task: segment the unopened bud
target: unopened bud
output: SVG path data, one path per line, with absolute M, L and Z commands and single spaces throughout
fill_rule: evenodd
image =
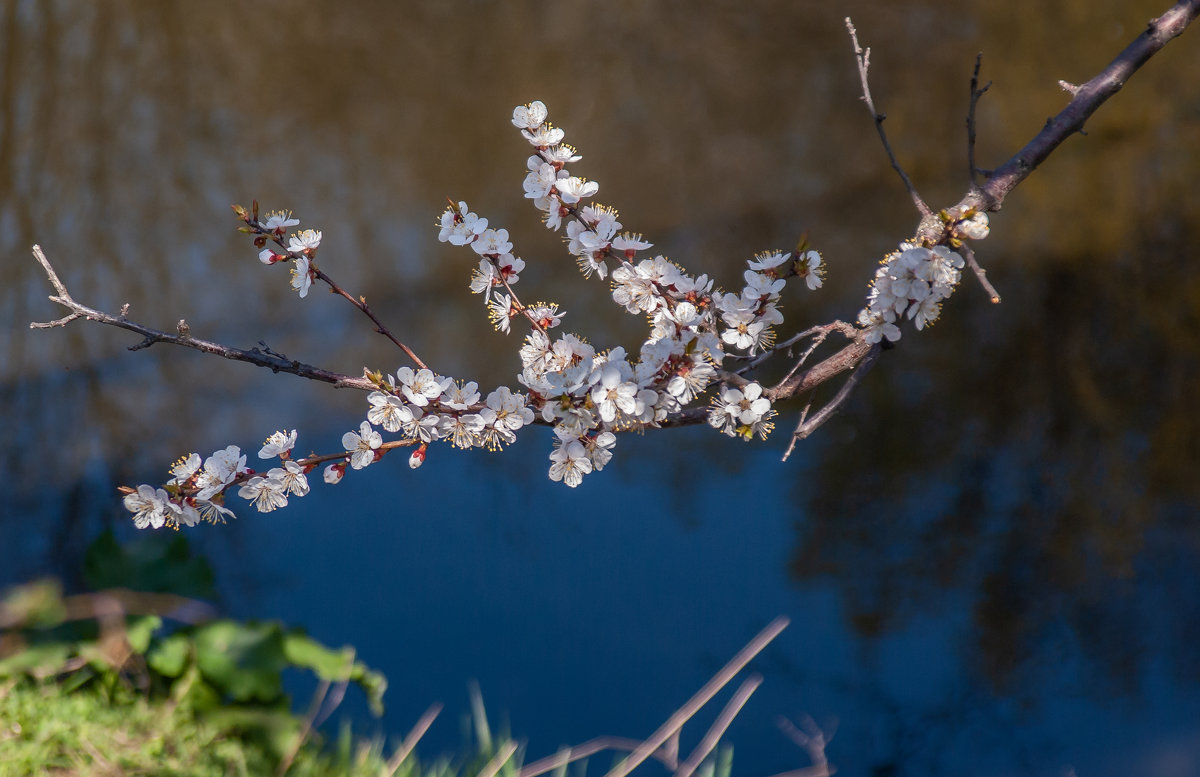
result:
M 345 472 L 346 462 L 344 461 L 338 463 L 332 464 L 325 468 L 323 476 L 324 480 L 327 484 L 336 484 L 341 480 Z
M 409 465 L 411 469 L 418 469 L 424 462 L 426 457 L 427 445 L 428 444 L 422 443 L 411 455 L 409 459 Z

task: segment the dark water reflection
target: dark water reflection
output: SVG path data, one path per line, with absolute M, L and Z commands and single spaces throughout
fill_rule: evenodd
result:
M 477 676 L 494 711 L 506 711 L 536 756 L 599 733 L 644 736 L 764 622 L 785 612 L 795 623 L 760 662 L 767 681 L 731 732 L 740 774 L 759 774 L 803 764 L 772 719 L 804 712 L 842 719 L 831 755 L 845 773 L 954 774 L 1191 774 L 1200 770 L 1200 588 L 1195 570 L 1200 543 L 1200 273 L 1198 269 L 1200 66 L 1192 31 L 1164 53 L 1013 196 L 980 252 L 1006 302 L 993 308 L 970 282 L 948 305 L 941 324 L 889 353 L 845 412 L 785 466 L 779 441 L 750 450 L 699 430 L 623 440 L 613 468 L 570 493 L 545 481 L 546 434 L 534 433 L 506 456 L 436 454 L 419 474 L 386 462 L 335 491 L 323 490 L 282 513 L 192 533 L 221 565 L 231 612 L 303 623 L 326 640 L 352 642 L 393 680 L 387 730 L 402 731 L 435 698 L 461 713 L 466 679 Z M 511 1 L 502 5 L 377 3 L 234 3 L 10 2 L 0 5 L 0 242 L 7 282 L 0 286 L 2 580 L 70 567 L 89 535 L 124 520 L 112 486 L 154 480 L 180 452 L 256 443 L 273 429 L 299 427 L 307 445 L 326 450 L 363 414 L 363 397 L 163 348 L 129 354 L 130 336 L 96 327 L 30 333 L 24 323 L 56 316 L 27 247 L 41 242 L 79 299 L 167 328 L 185 317 L 198 335 L 247 347 L 261 339 L 293 357 L 348 372 L 399 366 L 397 355 L 323 294 L 300 302 L 233 232 L 230 201 L 290 207 L 325 232 L 321 266 L 358 291 L 441 372 L 511 383 L 511 344 L 487 331 L 465 289 L 466 257 L 437 243 L 432 224 L 445 194 L 463 198 L 515 236 L 529 294 L 562 302 L 577 332 L 634 346 L 639 329 L 586 283 L 518 195 L 525 150 L 506 120 L 513 105 L 540 97 L 586 157 L 577 170 L 601 182 L 601 197 L 675 260 L 733 283 L 753 250 L 789 245 L 805 229 L 831 262 L 827 290 L 785 307 L 795 327 L 856 312 L 874 261 L 915 223 L 862 112 L 840 19 L 850 12 L 875 53 L 875 88 L 902 159 L 931 202 L 952 203 L 963 190 L 962 109 L 971 60 L 983 48 L 993 85 L 980 110 L 980 162 L 992 165 L 1025 141 L 1064 100 L 1052 84 L 1094 74 L 1165 2 L 1014 2 L 970 9 L 954 3 L 558 4 Z M 458 735 L 443 721 L 435 748 Z

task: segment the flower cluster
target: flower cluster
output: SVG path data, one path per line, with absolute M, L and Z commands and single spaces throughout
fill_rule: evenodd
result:
M 868 342 L 877 343 L 885 339 L 893 343 L 901 337 L 899 323 L 906 317 L 914 322 L 918 330 L 935 321 L 940 314 L 941 303 L 950 296 L 960 280 L 964 262 L 962 256 L 943 244 L 929 247 L 902 243 L 897 251 L 884 258 L 873 280 L 866 307 L 858 313 L 858 323 L 866 332 L 865 337 Z M 988 216 L 982 212 L 969 212 L 964 218 L 952 221 L 947 216 L 951 244 L 959 247 L 964 239 L 980 240 L 988 236 L 990 230 Z
M 500 387 L 490 393 L 483 402 L 476 381 L 458 382 L 452 378 L 439 376 L 428 369 L 415 370 L 402 366 L 394 378 L 389 374 L 367 398 L 371 407 L 359 433 L 351 432 L 343 437 L 343 447 L 354 452 L 348 461 L 353 469 L 360 469 L 378 459 L 381 439 L 370 427 L 375 424 L 388 432 L 401 432 L 403 441 L 417 445 L 424 445 L 444 439 L 457 448 L 481 447 L 496 450 L 515 441 L 517 431 L 533 421 L 533 411 L 527 407 L 525 395 L 513 393 L 508 387 Z
M 338 484 L 349 470 L 363 470 L 397 447 L 411 447 L 410 467 L 420 467 L 433 443 L 495 450 L 515 441 L 518 430 L 538 420 L 554 428 L 549 477 L 573 487 L 611 461 L 617 432 L 655 427 L 717 385 L 709 410 L 709 424 L 727 435 L 748 439 L 769 435 L 776 412 L 763 385 L 720 371 L 728 348 L 750 357 L 773 346 L 774 328 L 783 322 L 779 298 L 788 278 L 802 278 L 810 290 L 822 286 L 822 257 L 802 243 L 794 252 L 762 252 L 749 261 L 740 292 L 724 292 L 706 275 L 693 275 L 661 255 L 646 257 L 652 244 L 637 233 L 623 231 L 616 209 L 587 201 L 598 192 L 599 184 L 571 174 L 567 167 L 582 159 L 574 148 L 563 143 L 565 132 L 550 125 L 545 104 L 535 102 L 515 109 L 511 121 L 533 147 L 522 188 L 550 229 L 564 231 L 567 248 L 584 275 L 610 281 L 612 300 L 629 313 L 646 317 L 649 333 L 635 355 L 620 347 L 599 350 L 575 333 L 556 333 L 565 313 L 553 302 L 521 303 L 514 289 L 527 264 L 514 253 L 508 230 L 492 226 L 462 201 L 452 201 L 439 219 L 439 241 L 470 247 L 478 259 L 468 281 L 471 292 L 483 295 L 486 311 L 496 328 L 508 334 L 515 318 L 525 318 L 530 329 L 518 351 L 522 369 L 516 377 L 524 393 L 502 386 L 483 397 L 476 382 L 455 380 L 425 368 L 400 367 L 394 374 L 364 373 L 375 389 L 367 397 L 368 411 L 357 429 L 342 435 L 342 452 L 292 459 L 296 432 L 272 434 L 259 453 L 263 459 L 278 457 L 281 465 L 259 474 L 246 467 L 246 457 L 233 445 L 203 460 L 195 453 L 178 462 L 164 488 L 125 489 L 125 503 L 138 527 L 190 526 L 202 520 L 223 521 L 231 512 L 223 504 L 230 488 L 261 512 L 272 511 L 309 492 L 307 474 L 324 463 L 323 481 Z M 301 223 L 287 211 L 275 211 L 260 221 L 256 202 L 252 210 L 234 206 L 265 264 L 292 262 L 292 287 L 304 298 L 317 276 L 339 290 L 313 263 L 323 235 L 313 228 L 287 233 Z M 399 437 L 385 442 L 384 433 Z
M 528 390 L 529 404 L 555 432 L 549 477 L 575 487 L 590 472 L 599 471 L 611 457 L 617 431 L 654 427 L 705 392 L 718 378 L 726 346 L 753 354 L 774 342 L 772 327 L 784 321 L 777 304 L 787 277 L 803 277 L 811 290 L 821 287 L 823 269 L 819 253 L 809 250 L 760 254 L 750 261 L 741 293 L 721 293 L 706 275 L 693 276 L 662 256 L 639 259 L 637 254 L 653 246 L 638 234 L 623 231 L 616 209 L 584 201 L 598 193 L 598 184 L 572 175 L 566 166 L 582 159 L 575 149 L 562 143 L 566 133 L 550 124 L 545 104 L 536 102 L 514 109 L 512 122 L 536 151 L 528 160 L 523 189 L 551 229 L 560 230 L 565 222 L 567 248 L 586 277 L 610 278 L 613 300 L 630 313 L 647 317 L 650 331 L 635 358 L 621 347 L 600 351 L 572 332 L 553 337 L 548 330 L 558 325 L 561 316 L 554 305 L 522 306 L 510 285 L 526 263 L 512 256 L 506 230 L 488 230 L 488 223 L 460 201 L 441 214 L 439 240 L 457 245 L 469 245 L 485 259 L 471 277 L 472 292 L 487 292 L 502 284 L 508 293 L 495 293 L 489 301 L 489 314 L 499 329 L 508 332 L 511 319 L 523 313 L 533 327 L 520 351 L 522 370 L 517 379 Z M 748 406 L 713 426 L 732 436 L 766 435 L 770 429 L 771 405 L 756 383 Z M 714 408 L 729 404 L 719 397 Z
M 291 211 L 283 210 L 271 212 L 263 222 L 258 219 L 258 208 L 256 202 L 250 212 L 239 206 L 235 206 L 235 211 L 246 224 L 241 230 L 256 234 L 255 245 L 260 248 L 259 259 L 265 266 L 287 261 L 292 261 L 291 285 L 301 298 L 306 297 L 316 276 L 317 269 L 313 261 L 322 240 L 321 230 L 305 229 L 294 233 L 287 242 L 285 251 L 281 252 L 271 248 L 265 248 L 266 242 L 272 242 L 283 249 L 287 228 L 299 225 L 300 221 L 292 216 Z
M 290 453 L 295 444 L 297 432 L 276 432 L 267 439 L 258 454 L 260 459 L 280 458 L 282 466 L 273 468 L 264 474 L 258 474 L 246 466 L 247 459 L 238 446 L 231 445 L 202 460 L 198 453 L 192 453 L 176 462 L 171 469 L 172 478 L 161 488 L 141 484 L 137 489 L 125 489 L 124 505 L 132 512 L 135 526 L 145 528 L 192 526 L 202 521 L 213 523 L 223 522 L 234 513 L 224 506 L 224 493 L 234 485 L 242 484 L 238 491 L 239 496 L 248 500 L 262 513 L 286 506 L 289 495 L 302 496 L 309 492 L 306 474 L 313 466 L 291 460 Z
M 868 299 L 868 305 L 858 314 L 858 323 L 865 329 L 867 342 L 876 343 L 885 338 L 889 341 L 897 341 L 901 334 L 898 324 L 904 317 L 913 320 L 918 330 L 938 319 L 941 302 L 950 296 L 961 277 L 962 257 L 945 246 L 924 247 L 901 244 L 900 250 L 888 256 L 878 269 Z

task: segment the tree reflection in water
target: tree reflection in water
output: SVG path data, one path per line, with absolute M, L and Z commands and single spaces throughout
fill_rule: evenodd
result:
M 250 347 L 260 337 L 279 352 L 346 372 L 399 366 L 398 356 L 363 330 L 350 312 L 319 298 L 297 303 L 280 274 L 264 271 L 234 233 L 228 203 L 256 197 L 267 207 L 289 207 L 326 233 L 322 254 L 349 288 L 369 291 L 373 308 L 398 332 L 419 333 L 419 351 L 447 374 L 470 375 L 485 385 L 511 380 L 510 344 L 491 339 L 464 289 L 467 270 L 431 229 L 445 193 L 461 197 L 511 232 L 545 296 L 571 310 L 573 326 L 602 344 L 614 330 L 629 346 L 641 329 L 577 277 L 556 236 L 544 233 L 518 195 L 524 150 L 506 123 L 513 104 L 543 98 L 585 154 L 580 170 L 602 182 L 601 196 L 672 259 L 732 284 L 754 250 L 791 245 L 802 231 L 827 254 L 831 279 L 819 302 L 789 303 L 784 312 L 796 327 L 857 311 L 875 260 L 916 224 L 861 107 L 841 18 L 849 11 L 874 53 L 873 85 L 901 159 L 931 205 L 955 202 L 966 182 L 962 124 L 971 62 L 980 48 L 993 86 L 980 107 L 980 164 L 994 164 L 1020 146 L 1064 100 L 1052 84 L 1094 74 L 1164 3 L 1150 2 L 881 3 L 763 2 L 752 6 L 510 2 L 494 5 L 299 2 L 246 4 L 127 2 L 9 3 L 0 6 L 3 66 L 0 100 L 0 239 L 8 276 L 0 291 L 0 389 L 6 579 L 69 566 L 96 526 L 125 520 L 112 486 L 150 480 L 181 452 L 243 444 L 317 417 L 338 430 L 355 426 L 363 398 L 162 349 L 126 354 L 127 335 L 83 326 L 30 334 L 25 322 L 46 317 L 45 282 L 26 251 L 40 241 L 79 298 L 110 310 L 128 300 L 139 319 L 168 328 L 185 316 L 197 335 Z M 1192 195 L 1200 161 L 1200 64 L 1192 31 L 1162 54 L 1011 197 L 979 254 L 1006 301 L 993 308 L 969 279 L 933 330 L 906 338 L 880 362 L 847 410 L 810 443 L 815 465 L 794 487 L 793 580 L 835 587 L 856 633 L 868 643 L 923 617 L 969 601 L 963 655 L 990 687 L 1015 698 L 1033 694 L 1064 653 L 1087 657 L 1084 694 L 1135 689 L 1159 662 L 1179 684 L 1199 680 L 1200 588 L 1197 584 L 1200 355 L 1199 199 Z M 751 482 L 722 441 L 703 439 L 696 450 L 721 461 L 731 491 Z M 541 460 L 497 464 L 510 477 L 545 478 Z M 688 494 L 687 468 L 678 468 L 675 495 Z

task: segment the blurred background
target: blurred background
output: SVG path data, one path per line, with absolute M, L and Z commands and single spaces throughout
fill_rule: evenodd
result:
M 775 725 L 780 715 L 840 724 L 828 756 L 847 775 L 1189 775 L 1200 768 L 1200 265 L 1200 32 L 1192 29 L 1158 56 L 1011 197 L 978 252 L 1005 301 L 996 307 L 969 277 L 930 331 L 910 333 L 879 363 L 844 412 L 780 463 L 798 407 L 785 407 L 774 439 L 750 446 L 698 428 L 620 438 L 614 463 L 573 491 L 547 480 L 550 431 L 533 428 L 504 455 L 435 448 L 419 472 L 391 458 L 266 516 L 238 507 L 239 520 L 188 534 L 216 564 L 226 614 L 288 620 L 331 644 L 351 643 L 392 681 L 381 732 L 400 735 L 432 701 L 448 703 L 421 752 L 455 749 L 473 678 L 493 715 L 528 740 L 529 759 L 600 734 L 645 737 L 774 615 L 794 623 L 756 662 L 766 681 L 730 731 L 736 774 L 766 775 L 808 764 Z M 509 122 L 513 106 L 540 98 L 585 158 L 571 170 L 601 183 L 598 197 L 672 260 L 734 288 L 754 251 L 790 247 L 805 232 L 828 263 L 825 289 L 785 295 L 782 335 L 858 312 L 877 259 L 914 230 L 916 218 L 864 111 L 843 18 L 851 14 L 872 54 L 872 86 L 900 160 L 932 206 L 953 205 L 966 189 L 965 113 L 974 54 L 993 85 L 979 107 L 978 164 L 998 166 L 1067 101 L 1057 82 L 1089 79 L 1169 4 L 1164 0 L 757 2 L 208 2 L 0 2 L 0 226 L 0 586 L 49 573 L 72 579 L 85 544 L 106 526 L 134 534 L 115 487 L 160 482 L 177 456 L 237 444 L 252 454 L 273 430 L 299 428 L 299 449 L 329 452 L 366 414 L 365 396 L 165 346 L 130 353 L 135 335 L 91 324 L 31 332 L 27 323 L 61 316 L 28 247 L 41 244 L 77 300 L 166 330 L 185 317 L 194 335 L 245 348 L 262 341 L 293 358 L 351 374 L 405 363 L 350 306 L 319 292 L 299 301 L 283 268 L 261 266 L 228 206 L 256 199 L 325 232 L 319 262 L 442 374 L 515 386 L 517 338 L 493 332 L 466 286 L 474 254 L 437 242 L 435 223 L 449 195 L 510 232 L 526 269 L 521 295 L 555 301 L 570 312 L 563 325 L 601 347 L 638 345 L 643 325 L 611 304 L 605 283 L 580 278 L 558 235 L 545 230 L 520 190 L 528 147 Z

